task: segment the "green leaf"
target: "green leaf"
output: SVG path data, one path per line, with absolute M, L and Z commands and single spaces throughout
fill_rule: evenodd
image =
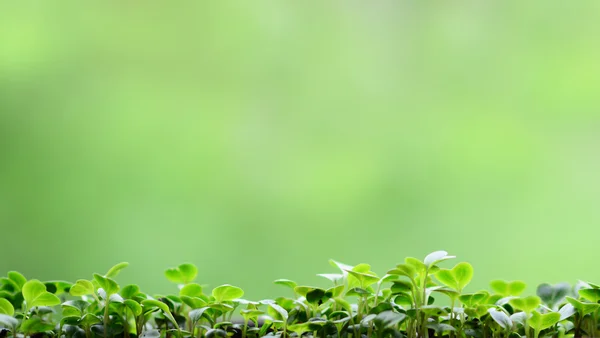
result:
M 95 280 L 99 285 L 106 293 L 107 298 L 114 294 L 115 294 L 119 291 L 119 287 L 117 283 L 113 279 L 99 275 L 100 274 L 94 273 L 93 276 Z
M 436 251 L 427 255 L 424 260 L 423 263 L 429 268 L 434 265 L 442 261 L 450 259 L 455 258 L 455 256 L 448 256 L 448 253 L 445 251 Z
M 81 317 L 82 315 L 89 306 L 90 305 L 88 302 L 81 300 L 70 300 L 72 301 L 67 301 L 63 303 L 62 302 L 63 312 L 63 316 L 66 313 L 74 315 Z
M 170 268 L 165 271 L 165 275 L 171 282 L 181 284 L 186 284 L 192 282 L 196 278 L 198 271 L 196 266 L 190 263 L 185 263 L 180 265 L 176 268 Z
M 499 311 L 495 308 L 489 308 L 488 312 L 494 320 L 494 321 L 500 325 L 503 329 L 508 330 L 512 328 L 512 321 L 508 316 L 507 314 L 502 311 Z
M 27 281 L 27 279 L 20 273 L 16 271 L 9 271 L 7 274 L 8 279 L 9 279 L 15 283 L 19 288 L 20 291 L 24 285 Z
M 578 292 L 581 297 L 593 303 L 598 303 L 600 300 L 600 289 L 593 288 L 595 289 L 580 289 Z
M 261 315 L 265 312 L 257 309 L 242 309 L 240 312 L 240 313 L 244 318 L 245 320 L 249 320 L 255 318 L 256 318 Z
M 182 301 L 192 309 L 196 309 L 204 307 L 207 303 L 208 302 L 204 299 L 199 297 L 191 297 L 187 296 L 183 295 L 185 296 L 181 296 Z
M 515 308 L 521 310 L 526 313 L 530 313 L 538 307 L 541 303 L 541 301 L 540 297 L 536 296 L 527 296 L 529 297 L 519 298 L 514 298 L 509 301 L 510 304 Z
M 418 259 L 417 259 L 413 257 L 406 257 L 405 260 L 405 264 L 412 267 L 415 271 L 417 273 L 421 273 L 427 270 L 428 266 L 426 265 Z
M 91 281 L 81 279 L 76 281 L 76 282 L 71 288 L 69 292 L 72 296 L 82 296 L 87 295 L 94 294 L 94 286 Z
M 493 291 L 505 297 L 510 296 L 519 296 L 523 292 L 526 287 L 525 283 L 521 281 L 514 281 L 508 282 L 501 280 L 495 280 L 490 283 L 490 287 L 491 287 Z
M 177 322 L 171 313 L 168 306 L 164 303 L 157 300 L 149 299 L 145 299 L 147 300 L 142 301 L 142 306 L 147 307 L 157 307 L 162 311 L 164 316 L 171 321 L 175 327 L 179 329 L 178 323 Z
M 20 330 L 27 334 L 39 333 L 47 331 L 54 329 L 54 324 L 43 321 L 40 317 L 35 316 L 25 320 L 21 323 Z
M 100 323 L 102 321 L 100 317 L 91 313 L 87 313 L 81 317 L 80 321 L 79 321 L 81 325 L 86 326 L 90 326 L 94 324 Z
M 205 311 L 211 308 L 207 307 L 203 307 L 201 308 L 195 309 L 190 311 L 189 314 L 190 319 L 192 322 L 194 326 L 200 320 L 204 314 Z
M 22 293 L 28 309 L 38 306 L 54 306 L 60 304 L 60 300 L 57 296 L 46 291 L 46 288 L 44 284 L 38 280 L 34 280 L 27 281 L 23 286 Z
M 244 291 L 240 288 L 227 284 L 216 287 L 212 291 L 212 295 L 216 300 L 217 302 L 221 303 L 224 301 L 229 301 L 243 297 Z
M 130 284 L 122 288 L 120 293 L 123 298 L 126 299 L 133 299 L 140 291 L 139 286 L 134 284 Z
M 373 318 L 373 323 L 380 329 L 382 329 L 390 327 L 394 327 L 406 319 L 406 315 L 402 313 L 397 313 L 390 310 L 378 313 L 374 319 Z
M 7 300 L 3 298 L 0 298 L 0 314 L 4 314 L 6 315 L 13 316 L 14 314 L 14 308 L 12 304 Z
M 287 279 L 279 279 L 274 281 L 274 284 L 285 286 L 289 288 L 294 289 L 297 285 L 297 283 L 291 280 Z
M 366 288 L 371 285 L 376 283 L 380 280 L 379 279 L 375 274 L 371 272 L 367 269 L 367 272 L 362 272 L 350 270 L 347 270 L 348 273 L 359 281 L 361 288 Z M 361 265 L 357 265 L 358 268 Z
M 198 297 L 202 295 L 202 286 L 196 283 L 189 283 L 184 286 L 180 291 L 179 295 L 182 296 L 194 297 Z
M 119 263 L 110 268 L 108 272 L 104 275 L 104 277 L 111 278 L 115 278 L 119 273 L 122 269 L 126 268 L 129 264 L 128 262 L 122 262 L 120 263 Z
M 315 288 L 307 293 L 306 295 L 306 299 L 309 303 L 319 305 L 326 301 L 325 296 L 325 290 L 319 288 Z
M 554 326 L 560 319 L 560 314 L 556 312 L 553 312 L 542 314 L 534 310 L 531 316 L 528 321 L 530 327 L 539 332 L 547 328 Z
M 142 312 L 143 311 L 142 308 L 139 303 L 134 300 L 130 299 L 126 299 L 123 303 L 125 306 L 131 310 L 135 317 L 138 317 Z
M 568 302 L 581 312 L 582 316 L 593 312 L 597 310 L 600 306 L 600 304 L 596 303 L 585 303 L 571 297 L 567 296 L 566 299 Z
M 394 275 L 398 275 L 407 277 L 411 279 L 413 279 L 416 273 L 416 272 L 415 268 L 411 265 L 407 264 L 400 264 L 395 267 L 397 268 L 388 271 L 387 274 Z
M 288 311 L 287 311 L 282 307 L 277 304 L 273 303 L 270 303 L 269 306 L 271 308 L 277 312 L 282 318 L 284 322 L 287 322 L 289 316 Z

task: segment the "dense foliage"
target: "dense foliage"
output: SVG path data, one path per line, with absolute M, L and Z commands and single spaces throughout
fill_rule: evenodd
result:
M 253 301 L 243 299 L 244 290 L 227 284 L 216 287 L 206 294 L 200 284 L 195 283 L 197 268 L 190 263 L 166 270 L 165 276 L 180 288 L 177 294 L 151 296 L 140 291 L 137 285 L 120 286 L 114 279 L 127 263 L 116 264 L 105 275 L 95 274 L 91 280 L 80 279 L 75 282 L 27 280 L 22 274 L 12 271 L 0 280 L 0 337 L 146 337 L 201 337 L 214 338 L 230 336 L 248 338 L 267 336 L 282 337 L 398 337 L 498 338 L 503 337 L 566 337 L 597 336 L 600 301 L 600 286 L 580 281 L 574 288 L 565 283 L 555 285 L 543 284 L 537 287 L 537 296 L 521 296 L 526 286 L 524 282 L 495 280 L 490 283 L 491 290 L 463 294 L 463 289 L 472 280 L 473 268 L 469 263 L 461 262 L 450 269 L 442 268 L 438 264 L 455 257 L 442 250 L 427 255 L 423 261 L 410 257 L 379 278 L 366 263 L 352 266 L 330 260 L 337 273 L 319 275 L 331 281 L 330 289 L 298 285 L 292 280 L 278 279 L 274 283 L 289 288 L 287 292 L 290 297 Z M 434 304 L 437 297 L 447 298 L 449 306 Z

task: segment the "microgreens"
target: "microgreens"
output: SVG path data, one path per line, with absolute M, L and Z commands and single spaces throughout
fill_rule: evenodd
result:
M 178 292 L 166 295 L 147 295 L 135 284 L 120 286 L 115 279 L 128 263 L 119 263 L 103 274 L 93 273 L 91 279 L 80 279 L 75 282 L 27 280 L 22 274 L 12 271 L 0 279 L 0 337 L 73 338 L 151 338 L 256 338 L 263 337 L 286 338 L 430 338 L 486 338 L 599 337 L 600 285 L 580 281 L 575 288 L 566 283 L 538 285 L 536 295 L 522 296 L 527 286 L 524 282 L 495 280 L 490 283 L 491 291 L 464 292 L 473 277 L 473 268 L 468 262 L 460 262 L 451 267 L 443 267 L 447 260 L 455 258 L 444 251 L 436 251 L 421 259 L 409 257 L 380 277 L 365 262 L 354 266 L 331 260 L 329 264 L 337 270 L 317 275 L 328 280 L 329 286 L 307 286 L 288 279 L 278 279 L 274 283 L 290 290 L 287 297 L 254 301 L 243 299 L 244 290 L 225 283 L 205 293 L 205 287 L 194 282 L 199 274 L 195 265 L 187 263 L 165 270 L 165 277 L 179 286 Z M 450 306 L 436 305 L 437 294 L 449 298 Z

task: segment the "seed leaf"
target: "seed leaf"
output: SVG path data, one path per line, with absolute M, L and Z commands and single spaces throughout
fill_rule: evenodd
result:
M 130 299 L 126 299 L 123 303 L 125 306 L 131 310 L 135 317 L 138 317 L 142 312 L 143 311 L 142 308 L 139 303 L 134 300 Z
M 526 287 L 525 283 L 521 281 L 514 281 L 508 282 L 501 280 L 495 280 L 490 283 L 490 286 L 494 292 L 501 295 L 505 297 L 510 296 L 519 296 L 523 292 Z
M 536 294 L 542 299 L 542 301 L 550 307 L 554 307 L 554 305 L 560 303 L 569 292 L 571 290 L 571 286 L 567 283 L 559 283 L 553 286 L 549 284 L 544 283 L 537 286 Z
M 177 322 L 171 313 L 168 306 L 164 303 L 157 300 L 149 299 L 147 299 L 141 302 L 144 307 L 157 307 L 163 312 L 164 316 L 172 322 L 176 328 L 180 328 L 179 327 Z
M 4 314 L 6 315 L 13 316 L 14 314 L 14 308 L 12 304 L 7 300 L 3 298 L 0 298 L 0 314 Z
M 591 289 L 580 289 L 578 292 L 581 297 L 593 303 L 598 303 L 600 300 L 600 289 L 593 288 Z
M 273 303 L 268 303 L 269 307 L 276 311 L 282 318 L 285 321 L 283 322 L 287 322 L 288 318 L 289 315 L 287 310 L 277 304 Z
M 214 288 L 212 291 L 212 296 L 215 298 L 217 302 L 221 303 L 224 301 L 229 301 L 243 297 L 244 291 L 240 288 L 227 284 Z
M 540 297 L 536 296 L 527 296 L 529 297 L 519 298 L 513 298 L 509 300 L 509 304 L 516 308 L 517 309 L 521 310 L 526 313 L 530 313 L 534 310 L 541 304 L 541 300 Z
M 119 285 L 112 279 L 95 273 L 93 276 L 95 280 L 98 284 L 104 291 L 106 294 L 107 298 L 114 294 L 116 294 L 119 290 Z
M 576 313 L 575 307 L 571 304 L 570 303 L 566 303 L 566 304 L 562 306 L 558 312 L 559 312 L 560 316 L 560 321 L 561 321 L 570 317 Z
M 293 289 L 297 286 L 297 283 L 291 280 L 287 279 L 279 279 L 274 281 L 274 284 L 285 286 L 290 288 Z
M 196 283 L 189 283 L 184 286 L 180 291 L 179 295 L 181 296 L 198 297 L 202 295 L 202 286 Z
M 23 286 L 22 293 L 28 309 L 38 306 L 54 306 L 60 304 L 60 299 L 55 295 L 46 291 L 45 285 L 38 280 L 33 280 L 26 282 Z
M 128 262 L 123 262 L 119 263 L 110 268 L 109 270 L 104 276 L 108 278 L 115 278 L 119 273 L 122 269 L 126 268 L 129 264 Z
M 72 296 L 80 296 L 89 295 L 94 293 L 94 286 L 91 281 L 80 279 L 82 280 L 77 280 L 77 281 L 71 288 L 69 292 Z
M 196 278 L 198 271 L 196 266 L 190 263 L 184 263 L 175 268 L 170 268 L 165 271 L 165 275 L 167 279 L 174 283 L 182 284 L 186 284 L 192 282 Z
M 600 304 L 596 303 L 585 303 L 571 297 L 567 296 L 566 300 L 584 315 L 591 313 L 597 310 L 600 306 Z
M 8 279 L 9 279 L 15 283 L 19 288 L 19 290 L 21 290 L 23 286 L 27 281 L 27 279 L 20 273 L 16 271 L 9 271 L 7 274 Z
M 424 260 L 423 263 L 429 268 L 434 265 L 442 261 L 450 259 L 455 258 L 455 256 L 448 256 L 448 253 L 445 251 L 436 251 L 427 255 Z
M 139 286 L 138 286 L 134 284 L 130 284 L 132 285 L 128 285 L 122 288 L 120 293 L 123 298 L 126 299 L 133 299 L 139 292 Z
M 560 320 L 561 315 L 557 312 L 553 312 L 542 314 L 534 310 L 531 316 L 528 321 L 529 325 L 537 331 L 541 331 L 554 325 Z
M 489 308 L 488 312 L 494 320 L 497 323 L 503 328 L 506 330 L 512 328 L 512 321 L 505 312 L 501 311 L 499 311 L 495 308 Z

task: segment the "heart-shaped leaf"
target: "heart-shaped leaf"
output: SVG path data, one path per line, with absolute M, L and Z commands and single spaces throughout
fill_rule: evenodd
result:
M 221 303 L 224 301 L 229 301 L 243 297 L 244 292 L 241 288 L 237 287 L 227 284 L 216 287 L 212 291 L 212 295 L 217 302 Z
M 530 327 L 539 332 L 547 328 L 554 326 L 560 319 L 560 314 L 556 312 L 552 312 L 543 314 L 541 314 L 537 311 L 534 310 L 531 316 L 528 321 Z
M 186 284 L 192 282 L 196 278 L 198 271 L 196 266 L 190 263 L 184 263 L 175 268 L 170 268 L 165 271 L 165 275 L 171 282 L 181 284 Z
M 553 286 L 546 283 L 538 285 L 536 293 L 542 300 L 547 305 L 552 308 L 563 300 L 565 296 L 569 294 L 571 287 L 568 283 L 559 283 Z
M 473 268 L 470 264 L 466 262 L 456 264 L 452 269 L 442 269 L 437 272 L 435 276 L 441 283 L 451 288 L 460 292 L 471 280 L 473 276 Z
M 513 306 L 513 307 L 522 311 L 526 313 L 530 313 L 534 310 L 541 304 L 541 300 L 540 297 L 536 296 L 527 296 L 529 297 L 519 298 L 514 298 L 510 299 L 509 304 Z
M 503 297 L 514 296 L 519 296 L 523 292 L 526 287 L 525 283 L 521 281 L 513 281 L 509 282 L 501 280 L 495 280 L 490 283 L 490 286 L 494 292 L 503 296 Z
M 60 299 L 55 295 L 46 291 L 46 288 L 44 284 L 38 280 L 33 280 L 26 282 L 23 286 L 22 291 L 23 297 L 26 303 L 27 309 L 30 309 L 37 306 L 54 306 L 60 304 Z

